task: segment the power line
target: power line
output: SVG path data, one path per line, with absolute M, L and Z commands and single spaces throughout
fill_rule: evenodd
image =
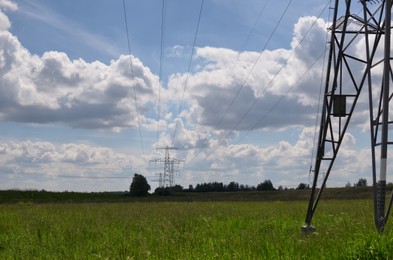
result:
M 264 12 L 269 0 L 267 0 L 260 11 L 257 18 L 248 35 L 243 43 L 241 48 L 236 56 L 236 59 L 232 65 L 231 68 L 234 68 L 237 64 L 239 60 L 239 58 L 242 52 L 244 51 L 247 44 L 255 30 L 258 23 Z M 215 97 L 214 100 L 215 100 L 219 97 L 220 97 L 223 91 L 223 88 L 221 88 L 219 92 Z M 233 104 L 230 104 L 223 116 L 223 118 L 219 119 L 222 121 L 229 109 L 229 107 Z M 221 122 L 218 122 L 214 129 L 215 130 L 216 130 Z M 236 98 L 237 97 L 233 98 L 236 99 Z
M 157 110 L 157 128 L 156 145 L 156 149 L 157 151 L 159 141 L 160 131 L 160 124 L 161 104 L 160 106 L 161 100 L 161 87 L 163 68 L 163 61 L 164 49 L 165 35 L 166 15 L 166 1 L 164 0 L 162 2 L 161 28 L 161 34 L 160 55 L 159 76 L 159 87 L 158 91 Z
M 185 83 L 184 85 L 182 97 L 181 102 L 179 108 L 178 114 L 176 118 L 176 122 L 174 132 L 172 138 L 172 144 L 174 144 L 176 134 L 180 118 L 180 116 L 182 109 L 184 101 L 185 94 L 188 83 L 192 60 L 195 50 L 196 40 L 198 35 L 199 27 L 203 9 L 204 4 L 204 0 L 202 0 L 201 3 L 197 24 L 194 36 L 193 44 L 191 53 L 189 61 L 188 66 Z
M 301 44 L 307 36 L 318 20 L 319 18 L 325 10 L 330 2 L 330 0 L 329 0 L 317 18 L 313 23 L 294 49 L 293 49 L 291 53 L 279 70 L 275 75 L 270 81 L 263 91 L 258 95 L 252 104 L 246 112 L 240 119 L 235 126 L 230 132 L 230 133 L 223 138 L 223 140 L 226 140 L 232 132 L 236 130 L 240 124 L 248 115 L 251 110 L 256 104 L 259 100 L 258 98 L 263 95 L 266 91 L 267 89 L 271 87 L 274 80 L 279 74 L 283 69 L 289 61 L 293 55 L 295 51 Z M 282 96 L 279 101 L 274 104 L 269 110 L 267 114 L 266 112 L 252 127 L 247 133 L 246 135 L 247 135 L 259 125 L 263 119 L 267 117 L 267 116 L 285 97 L 286 96 Z M 217 146 L 215 149 L 208 154 L 206 158 L 210 157 L 218 148 L 218 146 L 222 144 L 223 142 L 222 140 Z M 306 72 L 307 73 L 315 64 L 322 56 L 321 54 L 318 59 L 315 60 Z M 289 93 L 305 75 L 304 73 L 301 77 L 297 82 L 287 93 Z M 242 139 L 246 136 L 244 136 L 240 139 Z
M 256 98 L 245 114 L 244 114 L 238 122 L 236 126 L 232 130 L 232 131 L 237 129 L 237 128 L 240 124 L 248 115 L 251 110 L 259 100 L 258 98 L 264 94 L 267 90 L 267 89 L 272 87 L 273 83 L 273 82 L 278 76 L 287 64 L 292 57 L 296 50 L 301 44 L 310 32 L 318 20 L 318 19 L 322 14 L 327 7 L 329 5 L 326 5 L 324 9 L 321 12 L 318 17 L 313 23 L 305 34 L 294 49 L 292 51 L 289 56 L 283 64 L 278 71 L 263 90 Z M 259 123 L 281 102 L 280 100 L 279 102 L 274 104 L 269 110 L 268 113 L 265 113 L 260 120 L 258 120 L 257 124 L 254 124 L 251 129 L 246 133 L 248 133 L 256 128 Z M 307 73 L 314 65 L 323 55 L 320 55 L 311 65 L 306 72 Z M 297 82 L 306 75 L 304 73 Z M 293 87 L 290 88 L 291 91 L 297 84 L 296 82 Z M 288 90 L 287 94 L 290 92 Z M 284 95 L 282 98 L 286 97 Z
M 296 46 L 292 51 L 286 60 L 282 65 L 280 68 L 259 95 L 257 96 L 252 104 L 246 112 L 240 119 L 232 130 L 233 131 L 237 129 L 240 124 L 248 115 L 252 109 L 256 104 L 259 100 L 258 98 L 262 96 L 267 90 L 268 89 L 272 87 L 274 81 L 278 76 L 287 64 L 292 57 L 295 52 L 306 38 L 310 32 L 311 30 L 315 25 L 319 18 L 325 10 L 326 9 L 328 5 L 325 5 L 324 9 L 321 12 L 317 18 L 312 24 L 308 30 L 301 39 Z M 313 66 L 316 62 L 316 61 L 320 59 L 321 55 L 312 65 Z M 255 124 L 251 129 L 250 131 L 252 131 L 255 126 Z M 260 119 L 258 122 L 261 121 Z
M 267 5 L 269 2 L 269 0 L 266 0 L 262 8 L 259 13 L 257 18 L 253 25 L 253 26 L 248 35 L 245 41 L 244 42 L 240 52 L 239 53 L 243 51 L 246 47 L 246 46 L 254 32 L 258 24 L 261 17 L 265 10 Z M 239 55 L 238 56 L 239 58 Z
M 254 23 L 254 24 L 251 29 L 243 43 L 241 48 L 236 56 L 236 59 L 233 64 L 232 67 L 234 67 L 238 64 L 240 55 L 245 49 L 251 37 L 251 35 L 253 35 L 256 28 L 262 16 L 263 12 L 264 12 L 269 1 L 270 0 L 267 0 L 260 11 L 259 12 L 258 16 Z M 224 89 L 222 88 L 220 88 L 220 90 L 216 96 L 215 95 L 214 100 L 215 100 L 222 95 L 221 94 Z M 217 129 L 218 125 L 216 125 L 215 130 Z
M 127 13 L 126 9 L 125 0 L 123 0 L 123 7 L 125 26 L 127 39 L 127 43 L 129 60 L 131 76 L 132 84 L 133 85 L 134 99 L 138 125 L 139 135 L 140 142 L 143 156 L 145 155 L 144 147 L 142 138 L 141 127 L 139 112 L 139 109 L 137 99 L 136 85 L 135 82 L 133 67 L 133 63 L 131 55 L 131 48 L 129 32 L 128 25 Z
M 251 129 L 246 132 L 237 142 L 238 143 L 246 137 L 249 133 L 257 128 L 258 124 L 259 126 L 263 120 L 280 104 L 287 96 L 298 84 L 308 73 L 317 62 L 323 57 L 324 57 L 326 52 L 325 52 L 319 56 L 298 79 L 294 85 L 290 88 L 289 88 L 285 94 L 286 95 L 282 95 L 279 100 L 275 102 L 271 108 L 253 125 Z
M 296 82 L 286 93 L 286 94 L 281 96 L 278 101 L 275 102 L 270 108 L 248 131 L 241 137 L 237 140 L 236 144 L 239 144 L 241 140 L 243 140 L 251 131 L 255 130 L 256 127 L 261 124 L 262 121 L 280 104 L 286 97 L 298 84 L 304 77 L 320 59 L 324 56 L 325 52 L 319 56 L 309 67 L 306 71 L 306 72 L 301 75 Z M 216 148 L 211 151 L 206 157 L 207 158 L 214 154 L 215 152 L 222 143 L 221 141 L 216 147 Z M 228 134 L 223 140 L 226 140 L 229 136 Z M 231 132 L 235 130 L 236 129 L 232 129 Z
M 331 2 L 331 0 L 327 0 L 326 4 L 312 25 L 306 33 L 302 38 L 298 44 L 293 50 L 290 55 L 280 69 L 275 75 L 268 85 L 263 91 L 256 99 L 246 112 L 241 118 L 236 125 L 230 132 L 228 135 L 226 135 L 213 151 L 208 154 L 206 158 L 210 157 L 218 148 L 218 146 L 222 144 L 229 136 L 232 132 L 236 130 L 240 124 L 249 113 L 258 101 L 258 99 L 261 95 L 265 93 L 267 89 L 271 87 L 272 83 L 288 62 L 291 57 L 296 49 L 300 46 L 302 42 L 307 36 L 317 21 L 321 16 L 323 12 L 324 12 Z M 236 143 L 238 143 L 242 140 L 252 131 L 267 117 L 269 113 L 273 111 L 286 97 L 282 96 L 258 121 L 257 123 L 253 125 L 251 129 L 248 130 L 246 134 L 241 137 Z M 215 130 L 216 130 L 223 119 L 238 96 L 241 90 L 244 87 L 245 81 L 241 86 L 236 95 L 228 107 L 223 117 L 220 119 L 219 124 L 216 125 Z M 305 76 L 315 64 L 317 62 L 320 60 L 323 54 L 322 54 L 313 62 L 311 67 L 309 67 L 305 74 L 304 74 L 298 79 L 296 84 Z M 287 91 L 287 94 L 291 92 L 291 90 L 297 86 L 295 85 Z M 262 51 L 259 56 L 256 62 L 258 62 L 263 51 Z M 252 71 L 251 70 L 246 79 L 249 77 Z M 252 70 L 254 69 L 256 63 L 254 63 Z M 199 152 L 196 157 L 202 153 Z M 267 42 L 263 50 L 266 48 Z M 291 1 L 287 4 L 289 5 Z M 276 27 L 279 25 L 277 23 Z
M 213 131 L 217 130 L 226 116 L 232 106 L 236 100 L 239 95 L 241 91 L 244 87 L 256 65 L 259 61 L 262 55 L 266 49 L 276 31 L 284 17 L 289 7 L 292 2 L 292 0 L 290 0 L 287 5 L 269 36 L 269 37 L 264 46 L 260 52 L 258 57 L 254 63 L 251 69 L 243 81 L 243 82 L 239 89 L 238 89 L 236 94 L 226 109 L 223 115 L 218 122 L 215 127 Z M 266 6 L 268 1 L 266 1 L 264 6 L 259 14 L 257 21 L 254 23 L 254 27 L 256 26 Z M 217 149 L 215 149 L 206 157 L 208 157 Z M 250 37 L 250 34 L 245 41 L 247 42 Z M 223 140 L 227 139 L 229 135 L 227 135 Z M 199 152 L 196 157 L 198 157 L 201 153 L 202 152 Z M 254 28 L 253 28 L 250 33 L 254 32 Z M 222 144 L 222 142 L 221 141 L 218 145 Z M 235 128 L 240 124 L 238 123 Z
M 287 5 L 280 17 L 269 37 L 258 57 L 251 68 L 249 72 L 243 81 L 235 96 L 230 103 L 223 115 L 218 122 L 215 128 L 215 131 L 219 127 L 229 111 L 232 106 L 238 97 L 242 89 L 243 89 L 252 73 L 255 68 L 261 57 L 271 40 L 281 22 L 285 15 L 289 7 L 292 2 L 292 0 L 290 0 Z

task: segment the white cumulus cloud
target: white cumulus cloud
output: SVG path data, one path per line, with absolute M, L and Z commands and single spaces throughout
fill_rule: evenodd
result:
M 75 60 L 70 60 L 65 53 L 54 51 L 45 52 L 42 56 L 33 55 L 21 45 L 17 38 L 7 31 L 2 31 L 0 35 L 0 64 L 1 68 L 0 75 L 0 119 L 4 121 L 43 123 L 59 123 L 78 128 L 112 129 L 137 126 L 137 115 L 135 99 L 137 103 L 141 122 L 144 122 L 144 114 L 151 112 L 149 105 L 155 98 L 159 85 L 158 78 L 135 57 L 121 56 L 116 60 L 112 60 L 109 65 L 97 61 L 89 63 L 81 59 Z

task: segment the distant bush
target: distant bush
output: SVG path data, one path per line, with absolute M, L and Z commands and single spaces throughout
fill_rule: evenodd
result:
M 360 187 L 366 187 L 367 185 L 367 180 L 364 178 L 360 178 L 356 184 L 355 185 L 355 186 Z
M 154 194 L 161 196 L 166 196 L 171 195 L 171 191 L 169 187 L 159 187 L 155 189 Z
M 304 183 L 300 183 L 296 189 L 300 190 L 304 189 L 308 189 L 309 187 L 309 185 Z
M 155 189 L 154 194 L 162 196 L 167 196 L 177 192 L 181 192 L 183 191 L 183 187 L 179 185 L 176 185 L 172 187 L 159 187 Z

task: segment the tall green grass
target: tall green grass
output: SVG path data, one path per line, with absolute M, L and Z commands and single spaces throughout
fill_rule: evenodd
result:
M 393 258 L 393 226 L 389 223 L 385 232 L 381 235 L 376 232 L 372 220 L 372 202 L 362 200 L 322 201 L 312 223 L 317 227 L 317 234 L 304 235 L 299 231 L 305 216 L 306 202 L 162 202 L 59 204 L 31 204 L 25 203 L 0 205 L 0 259 L 16 259 L 97 259 L 101 258 L 118 259 L 386 259 Z

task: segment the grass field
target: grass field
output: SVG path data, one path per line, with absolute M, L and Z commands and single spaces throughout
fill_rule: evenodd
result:
M 372 202 L 368 200 L 330 200 L 322 201 L 313 220 L 318 233 L 306 236 L 299 231 L 304 220 L 307 201 L 263 201 L 179 202 L 85 203 L 49 203 L 39 204 L 24 202 L 9 204 L 0 204 L 0 259 L 97 259 L 101 258 L 118 259 L 393 259 L 393 226 L 389 222 L 385 232 L 381 235 L 376 232 L 372 220 Z

